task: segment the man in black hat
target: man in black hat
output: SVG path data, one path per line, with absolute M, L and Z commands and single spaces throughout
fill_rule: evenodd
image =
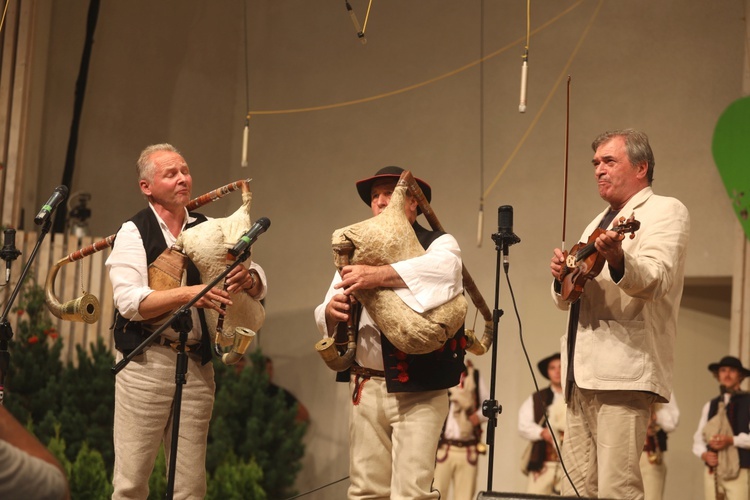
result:
M 350 484 L 348 495 L 349 499 L 439 498 L 440 493 L 432 488 L 437 447 L 442 426 L 448 413 L 448 389 L 458 384 L 463 370 L 465 340 L 462 327 L 442 348 L 426 354 L 414 355 L 399 351 L 378 328 L 366 310 L 362 308 L 359 320 L 355 365 L 338 380 L 348 381 L 352 400 L 350 408 Z M 415 221 L 419 212 L 417 200 L 407 192 L 404 210 L 425 253 L 421 256 L 383 266 L 348 265 L 335 275 L 324 300 L 314 311 L 320 333 L 332 337 L 338 323 L 346 323 L 353 305 L 350 300 L 352 290 L 390 287 L 414 310 L 428 311 L 453 299 L 463 291 L 460 247 L 451 235 L 423 228 Z M 358 193 L 376 217 L 387 207 L 403 169 L 391 166 L 381 169 L 373 176 L 356 182 Z M 431 199 L 431 187 L 421 179 L 415 178 L 427 200 Z
M 718 494 L 723 493 L 726 500 L 747 500 L 750 496 L 750 394 L 740 390 L 741 383 L 750 373 L 738 358 L 731 356 L 725 356 L 717 363 L 711 363 L 708 368 L 720 382 L 720 395 L 704 405 L 697 431 L 694 436 L 693 453 L 705 463 L 705 499 L 714 500 Z
M 565 423 L 565 403 L 562 391 L 561 378 L 561 353 L 555 353 L 543 359 L 538 364 L 539 372 L 550 381 L 550 385 L 528 397 L 519 409 L 518 418 L 518 428 L 520 436 L 530 441 L 531 451 L 527 461 L 524 456 L 522 470 L 528 475 L 527 492 L 544 495 L 559 494 L 562 471 L 559 458 L 547 422 L 548 417 L 560 447 L 562 443 L 562 433 Z

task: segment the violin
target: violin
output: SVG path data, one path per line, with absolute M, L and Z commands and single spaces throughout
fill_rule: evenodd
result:
M 597 228 L 589 237 L 586 244 L 580 242 L 572 247 L 570 253 L 566 256 L 565 267 L 561 281 L 561 295 L 564 300 L 571 303 L 575 302 L 583 292 L 585 284 L 600 274 L 606 259 L 597 251 L 594 243 L 599 236 L 608 230 Z M 620 217 L 610 230 L 622 234 L 630 233 L 630 239 L 635 238 L 635 233 L 640 227 L 640 222 L 634 219 L 634 214 L 627 219 Z

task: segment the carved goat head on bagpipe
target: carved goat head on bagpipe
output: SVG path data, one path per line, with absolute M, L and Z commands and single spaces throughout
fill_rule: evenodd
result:
M 233 258 L 228 251 L 251 226 L 249 215 L 252 196 L 249 186 L 250 179 L 243 179 L 226 185 L 193 199 L 187 206 L 187 210 L 194 210 L 231 192 L 241 189 L 243 202 L 241 207 L 228 217 L 209 220 L 183 231 L 172 248 L 168 248 L 148 269 L 149 286 L 158 291 L 180 286 L 188 257 L 200 271 L 202 282 L 207 283 L 214 279 L 231 263 Z M 265 320 L 264 306 L 259 302 L 243 292 L 232 297 L 233 305 L 227 308 L 223 317 L 213 310 L 205 309 L 209 329 L 214 341 L 214 349 L 225 364 L 233 364 L 240 360 Z M 45 302 L 52 315 L 67 321 L 80 321 L 92 324 L 99 320 L 100 304 L 94 295 L 84 292 L 82 297 L 61 303 L 55 294 L 55 280 L 62 266 L 82 259 L 113 245 L 117 234 L 113 234 L 63 258 L 50 268 L 45 285 Z
M 403 171 L 388 205 L 380 215 L 335 231 L 333 237 L 334 262 L 338 269 L 350 264 L 384 265 L 425 254 L 404 212 L 407 190 L 416 199 L 420 208 L 433 230 L 445 232 L 417 182 L 409 171 Z M 360 290 L 353 295 L 366 309 L 380 329 L 397 348 L 407 354 L 421 354 L 431 352 L 443 346 L 445 342 L 454 336 L 464 322 L 468 305 L 462 294 L 443 305 L 424 313 L 418 313 L 409 308 L 390 288 L 379 288 L 372 290 Z M 357 319 L 351 317 L 345 329 L 340 329 L 334 337 L 325 338 L 316 343 L 315 347 L 328 367 L 336 371 L 344 371 L 352 365 L 356 356 L 357 334 Z M 472 330 L 466 329 L 466 351 L 481 356 L 489 350 L 494 339 L 493 315 L 464 265 L 462 271 L 464 289 L 485 321 L 484 333 L 480 341 Z

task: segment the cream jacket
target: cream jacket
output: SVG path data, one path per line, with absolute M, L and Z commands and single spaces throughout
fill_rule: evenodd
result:
M 687 208 L 677 199 L 655 195 L 648 186 L 634 195 L 616 217 L 633 215 L 642 224 L 632 240 L 627 234 L 622 243 L 625 261 L 624 273 L 618 284 L 613 281 L 606 263 L 601 273 L 595 279 L 588 281 L 580 298 L 580 311 L 574 357 L 574 374 L 576 383 L 580 388 L 596 390 L 632 390 L 653 392 L 659 396 L 658 401 L 667 402 L 671 394 L 677 319 L 684 283 L 684 270 L 690 223 Z M 561 361 L 564 387 L 568 363 L 568 331 L 561 339 Z M 587 241 L 607 211 L 606 209 L 596 217 L 584 232 L 581 241 Z M 552 286 L 552 296 L 558 308 L 566 310 L 570 307 L 556 292 Z

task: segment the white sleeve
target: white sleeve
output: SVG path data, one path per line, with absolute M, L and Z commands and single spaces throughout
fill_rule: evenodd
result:
M 129 221 L 123 224 L 116 237 L 113 249 L 106 263 L 113 289 L 113 296 L 115 306 L 122 316 L 128 319 L 138 321 L 143 320 L 138 311 L 141 302 L 153 291 L 148 285 L 147 259 L 140 233 L 133 222 Z
M 394 289 L 397 295 L 411 308 L 419 313 L 427 311 L 444 304 L 463 292 L 461 251 L 455 238 L 448 234 L 444 234 L 431 243 L 424 255 L 395 263 L 391 265 L 406 284 L 406 288 L 398 288 Z
M 22 450 L 0 439 L 0 498 L 11 499 L 58 500 L 65 497 L 67 488 L 65 476 L 60 469 L 41 459 L 33 456 Z
M 734 436 L 733 443 L 735 447 L 745 449 L 750 449 L 750 429 L 745 429 L 745 432 L 742 432 Z
M 669 433 L 674 431 L 679 423 L 680 414 L 674 393 L 672 393 L 669 402 L 665 404 L 660 404 L 656 412 L 656 422 L 659 427 L 666 432 Z
M 266 275 L 262 267 L 255 262 L 251 261 L 250 265 L 245 267 L 255 270 L 258 274 L 260 278 L 262 287 L 261 291 L 255 299 L 259 301 L 265 298 L 267 293 L 268 287 Z
M 314 317 L 319 331 L 323 337 L 330 337 L 333 332 L 329 332 L 327 328 L 327 324 L 325 316 L 325 308 L 333 296 L 341 292 L 333 287 L 342 280 L 337 270 L 328 289 L 322 303 L 318 305 L 314 311 Z
M 710 402 L 707 402 L 702 409 L 701 415 L 697 429 L 693 437 L 693 445 L 692 450 L 694 455 L 700 458 L 703 453 L 707 451 L 707 447 L 703 437 L 703 429 L 707 423 L 709 407 Z
M 518 430 L 521 437 L 530 441 L 538 441 L 542 439 L 541 435 L 543 428 L 534 420 L 533 400 L 533 396 L 529 396 L 520 407 L 518 414 Z

